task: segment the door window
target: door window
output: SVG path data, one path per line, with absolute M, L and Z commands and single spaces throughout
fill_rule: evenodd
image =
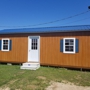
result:
M 33 50 L 37 50 L 38 48 L 38 39 L 32 39 L 31 42 L 31 49 Z

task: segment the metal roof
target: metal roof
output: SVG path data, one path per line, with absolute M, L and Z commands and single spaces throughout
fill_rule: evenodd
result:
M 0 30 L 0 34 L 13 34 L 26 33 L 47 33 L 60 32 L 70 32 L 83 31 L 90 31 L 90 25 L 78 25 L 74 26 L 64 26 L 54 27 L 50 27 L 36 28 L 27 28 L 13 29 L 8 29 Z

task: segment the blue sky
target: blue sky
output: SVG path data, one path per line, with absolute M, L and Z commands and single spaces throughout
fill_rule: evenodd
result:
M 90 0 L 0 0 L 0 31 L 1 29 L 12 28 L 23 28 L 25 26 L 26 26 L 25 28 L 30 28 L 41 27 L 45 27 L 60 26 L 77 25 L 90 25 L 90 12 L 86 13 L 76 17 L 70 18 L 72 19 L 68 19 L 61 21 L 57 22 L 48 24 L 38 25 L 36 24 L 44 23 L 57 20 L 62 20 L 60 19 L 66 18 L 70 16 L 71 16 L 87 11 L 88 9 L 89 11 L 88 6 L 90 6 Z M 37 26 L 32 26 L 35 25 Z M 18 27 L 19 26 L 20 26 L 22 27 Z

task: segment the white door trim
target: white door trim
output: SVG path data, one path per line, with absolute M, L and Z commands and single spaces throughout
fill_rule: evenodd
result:
M 37 37 L 39 38 L 38 41 L 38 62 L 40 62 L 40 40 L 40 36 L 28 36 L 28 63 L 30 61 L 29 58 L 30 60 L 29 55 L 29 48 L 30 46 L 29 43 L 30 45 L 29 40 L 30 38 Z M 32 60 L 31 62 L 33 62 Z

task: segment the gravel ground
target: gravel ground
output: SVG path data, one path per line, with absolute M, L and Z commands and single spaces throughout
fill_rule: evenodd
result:
M 63 83 L 53 82 L 50 83 L 52 84 L 45 89 L 48 90 L 90 90 L 90 87 L 79 86 L 73 85 L 75 84 L 65 83 L 67 84 Z
M 83 87 L 85 86 L 77 86 L 71 83 L 63 83 L 55 82 L 51 82 L 51 85 L 46 88 L 46 90 L 90 90 L 90 87 L 85 87 L 87 86 Z M 0 88 L 0 90 L 12 90 L 8 87 L 4 87 L 6 88 L 1 89 L 3 88 Z M 23 90 L 21 89 L 14 89 L 17 90 Z M 33 90 L 34 90 L 34 89 L 33 88 Z

